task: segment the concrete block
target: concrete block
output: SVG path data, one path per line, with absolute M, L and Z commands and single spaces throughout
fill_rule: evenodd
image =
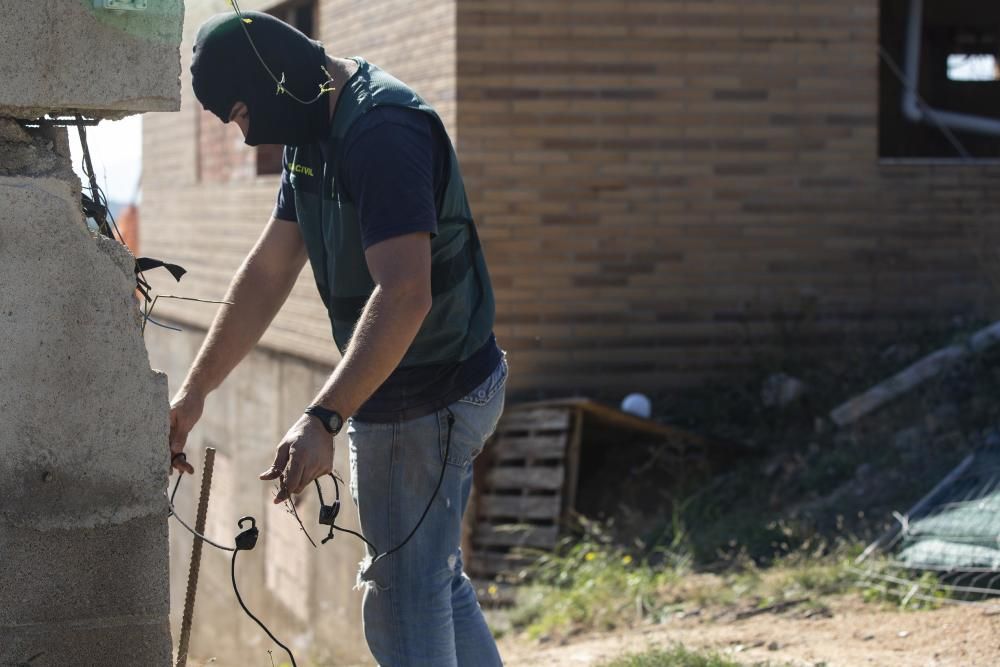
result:
M 8 473 L 0 483 L 5 500 L 0 510 L 0 522 L 43 530 L 88 527 L 123 522 L 165 510 L 163 495 L 167 472 L 162 444 L 168 427 L 166 379 L 150 370 L 133 295 L 134 279 L 132 258 L 122 245 L 105 239 L 96 241 L 85 227 L 73 183 L 54 179 L 0 177 L 0 208 L 5 218 L 0 228 L 0 327 L 4 342 L 0 352 L 0 443 Z
M 2 155 L 0 162 L 0 176 L 37 177 L 59 178 L 71 182 L 76 179 L 69 162 L 70 150 L 66 131 L 55 128 L 46 129 L 29 132 L 13 119 L 0 117 L 0 151 Z
M 5 474 L 0 477 L 0 549 L 4 562 L 0 570 L 0 589 L 4 603 L 0 612 L 0 664 L 21 664 L 40 651 L 39 665 L 167 665 L 170 657 L 166 507 L 168 408 L 166 377 L 150 369 L 134 299 L 134 260 L 122 244 L 90 235 L 81 216 L 78 181 L 68 171 L 68 157 L 52 170 L 58 177 L 0 176 L 0 341 L 0 454 Z M 0 161 L 11 145 L 0 141 Z M 47 134 L 29 137 L 34 147 Z M 65 136 L 54 139 L 53 146 L 64 144 Z M 12 138 L 23 149 L 24 136 Z
M 4 553 L 4 565 L 0 570 L 0 590 L 4 591 L 5 604 L 0 606 L 0 664 L 22 664 L 37 653 L 43 654 L 30 665 L 69 665 L 103 667 L 107 665 L 165 665 L 170 663 L 171 650 L 168 620 L 168 599 L 153 575 L 167 572 L 167 548 L 148 548 L 167 543 L 167 524 L 159 514 L 116 525 L 74 530 L 40 531 L 29 528 L 0 529 L 0 553 Z M 7 592 L 16 592 L 16 604 L 8 604 Z M 54 560 L 65 559 L 54 568 Z
M 93 0 L 47 0 L 43 2 L 27 2 L 23 0 L 0 0 L 0 81 L 0 116 L 35 118 L 46 113 L 65 113 L 79 111 L 89 116 L 115 118 L 142 111 L 173 111 L 180 108 L 180 62 L 179 55 L 184 11 L 183 0 L 155 0 L 142 11 L 96 9 Z

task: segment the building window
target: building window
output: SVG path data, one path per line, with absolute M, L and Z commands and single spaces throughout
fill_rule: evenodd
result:
M 1000 75 L 996 58 L 993 54 L 960 53 L 948 55 L 948 81 L 965 82 L 988 82 L 997 81 Z
M 278 18 L 295 27 L 306 35 L 315 39 L 316 9 L 316 0 L 290 0 L 265 11 L 269 14 Z M 267 175 L 280 174 L 282 169 L 282 159 L 283 147 L 279 145 L 261 145 L 256 148 L 256 175 Z
M 880 41 L 879 152 L 885 158 L 1000 158 L 1000 73 L 997 62 L 1000 51 L 1000 3 L 985 3 L 978 0 L 881 0 Z

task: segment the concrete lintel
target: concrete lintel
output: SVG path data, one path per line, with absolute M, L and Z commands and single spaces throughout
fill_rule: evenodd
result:
M 155 0 L 143 12 L 95 9 L 93 0 L 47 0 L 43 2 L 26 2 L 22 0 L 0 0 L 0 14 L 3 18 L 0 43 L 0 116 L 35 118 L 47 113 L 82 113 L 92 117 L 115 118 L 147 111 L 176 111 L 180 104 L 180 62 L 179 55 L 184 9 L 183 0 Z

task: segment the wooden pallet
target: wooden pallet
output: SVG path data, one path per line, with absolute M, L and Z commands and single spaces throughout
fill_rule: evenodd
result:
M 485 470 L 477 481 L 477 495 L 475 505 L 475 521 L 471 537 L 472 557 L 469 570 L 477 579 L 491 580 L 500 575 L 515 572 L 531 561 L 530 551 L 549 551 L 556 546 L 561 519 L 567 508 L 567 490 L 575 485 L 575 473 L 578 460 L 579 426 L 570 407 L 514 407 L 505 413 L 487 449 L 490 453 Z
M 475 491 L 466 520 L 466 569 L 472 578 L 484 604 L 503 604 L 511 599 L 502 581 L 516 581 L 517 573 L 541 554 L 553 550 L 560 536 L 560 530 L 576 507 L 584 416 L 632 433 L 639 433 L 663 442 L 679 462 L 705 449 L 705 441 L 692 433 L 631 416 L 584 399 L 563 400 L 509 406 L 499 423 L 496 432 L 476 462 Z M 488 590 L 493 592 L 485 596 L 481 593 Z

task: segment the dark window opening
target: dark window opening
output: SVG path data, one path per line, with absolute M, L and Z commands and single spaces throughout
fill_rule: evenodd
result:
M 316 0 L 290 0 L 265 11 L 269 14 L 276 17 L 295 27 L 309 37 L 315 39 L 316 12 L 317 4 Z M 256 147 L 256 175 L 267 175 L 280 174 L 282 169 L 282 160 L 283 146 L 267 144 Z
M 917 94 L 925 105 L 935 110 L 1000 121 L 1000 72 L 996 63 L 1000 53 L 1000 3 L 986 3 L 979 0 L 924 0 L 918 42 L 920 65 L 916 83 Z M 903 112 L 905 86 L 891 65 L 882 58 L 879 73 L 879 156 L 887 158 L 960 158 L 960 154 L 945 132 L 933 120 L 914 121 Z M 881 0 L 880 43 L 886 55 L 904 74 L 911 0 Z M 954 128 L 949 130 L 972 158 L 1000 158 L 1000 136 Z

